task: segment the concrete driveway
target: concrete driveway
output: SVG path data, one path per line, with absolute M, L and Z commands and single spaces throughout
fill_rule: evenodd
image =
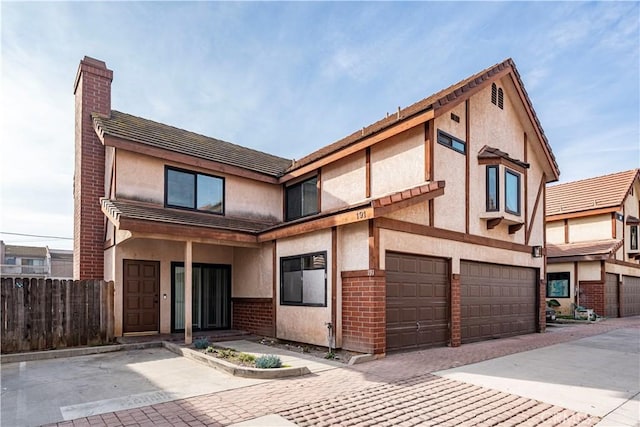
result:
M 509 393 L 604 418 L 599 425 L 620 426 L 640 426 L 640 328 L 616 330 L 603 334 L 476 363 L 433 373 L 439 376 Z
M 175 354 L 163 348 L 143 349 L 65 358 L 13 363 L 3 363 L 1 367 L 1 425 L 6 426 L 33 426 L 90 416 L 96 414 L 149 405 L 257 384 L 266 381 L 233 377 Z

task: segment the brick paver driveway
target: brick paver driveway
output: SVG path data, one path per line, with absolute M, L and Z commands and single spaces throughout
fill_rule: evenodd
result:
M 390 426 L 439 425 L 449 426 L 468 425 L 585 426 L 597 424 L 600 418 L 514 395 L 435 376 L 432 372 L 595 335 L 621 328 L 640 328 L 640 317 L 626 319 L 613 319 L 593 324 L 559 328 L 553 328 L 551 332 L 464 345 L 458 348 L 440 348 L 390 355 L 384 359 L 355 366 L 330 370 L 302 378 L 274 381 L 253 386 L 134 409 L 99 415 L 57 424 L 61 426 L 92 425 L 187 426 L 226 425 L 270 414 L 277 414 L 299 425 L 327 426 L 332 425 L 386 425 Z

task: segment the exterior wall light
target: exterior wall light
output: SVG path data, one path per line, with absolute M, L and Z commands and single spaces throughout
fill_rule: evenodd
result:
M 537 258 L 543 257 L 542 256 L 542 246 L 533 246 L 532 249 L 532 257 Z

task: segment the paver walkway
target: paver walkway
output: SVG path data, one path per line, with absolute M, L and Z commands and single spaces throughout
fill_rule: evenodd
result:
M 228 425 L 271 414 L 277 414 L 299 425 L 327 426 L 332 425 L 456 426 L 461 425 L 589 426 L 598 423 L 599 418 L 514 395 L 435 376 L 431 372 L 468 364 L 603 333 L 620 328 L 640 328 L 640 317 L 624 319 L 613 319 L 593 324 L 565 327 L 549 327 L 550 332 L 464 345 L 457 348 L 447 347 L 390 355 L 384 359 L 355 366 L 328 370 L 301 378 L 273 381 L 253 386 L 59 423 L 59 426 L 95 425 L 110 426 L 181 426 Z

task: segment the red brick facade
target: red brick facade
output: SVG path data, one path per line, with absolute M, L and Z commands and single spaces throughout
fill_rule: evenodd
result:
M 593 309 L 595 313 L 603 317 L 605 313 L 605 289 L 604 282 L 596 281 L 580 281 L 579 284 L 580 293 L 579 298 L 579 305 L 588 308 Z
M 540 278 L 538 288 L 538 296 L 537 300 L 538 310 L 538 332 L 542 333 L 546 331 L 546 280 Z
M 268 298 L 232 298 L 232 328 L 246 331 L 258 335 L 271 336 L 275 336 L 273 304 L 272 299 Z
M 105 150 L 94 130 L 91 117 L 92 113 L 111 115 L 111 82 L 113 78 L 113 72 L 107 69 L 104 62 L 86 56 L 80 63 L 74 87 L 76 112 L 75 125 L 75 162 L 74 185 L 74 278 L 79 280 L 104 278 L 104 243 L 105 221 L 98 199 L 105 196 Z
M 457 347 L 461 345 L 461 289 L 460 274 L 452 274 L 451 281 L 451 305 L 450 309 L 451 313 L 451 335 L 450 342 L 452 347 Z
M 374 354 L 381 354 L 385 352 L 386 346 L 386 279 L 385 272 L 380 270 L 365 270 L 361 271 L 350 271 L 342 272 L 342 349 Z

